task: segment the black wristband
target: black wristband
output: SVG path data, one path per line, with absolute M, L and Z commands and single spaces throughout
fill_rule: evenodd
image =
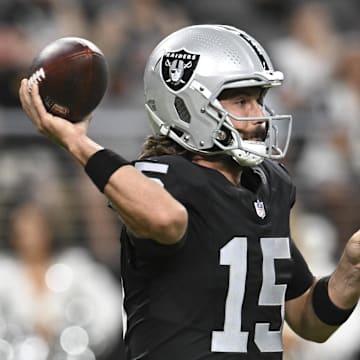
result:
M 101 192 L 104 192 L 104 189 L 109 179 L 114 172 L 121 167 L 125 165 L 129 165 L 130 163 L 119 155 L 110 150 L 106 149 L 102 149 L 94 154 L 88 159 L 87 163 L 84 168 L 86 173 Z
M 333 326 L 338 326 L 342 324 L 349 318 L 353 311 L 355 307 L 348 309 L 342 309 L 336 306 L 331 300 L 328 293 L 328 284 L 330 276 L 319 279 L 314 288 L 312 299 L 313 306 L 315 313 L 321 321 L 328 325 Z

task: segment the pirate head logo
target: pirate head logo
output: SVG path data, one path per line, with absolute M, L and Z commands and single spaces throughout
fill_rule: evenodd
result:
M 169 52 L 164 55 L 162 59 L 161 68 L 162 77 L 167 86 L 172 90 L 177 91 L 181 89 L 189 82 L 198 63 L 200 55 L 190 53 L 184 50 L 178 50 L 180 51 Z

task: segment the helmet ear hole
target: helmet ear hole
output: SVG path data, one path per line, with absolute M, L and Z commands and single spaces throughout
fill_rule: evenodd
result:
M 191 121 L 191 117 L 190 113 L 187 108 L 184 101 L 179 97 L 177 95 L 174 100 L 174 105 L 178 115 L 181 120 L 187 123 L 190 123 Z
M 171 127 L 171 130 L 180 138 L 184 135 L 184 131 L 181 130 L 175 127 Z
M 217 130 L 216 134 L 216 138 L 221 144 L 225 146 L 229 146 L 231 144 L 232 140 L 231 131 L 228 129 L 224 127 L 221 127 L 221 129 Z

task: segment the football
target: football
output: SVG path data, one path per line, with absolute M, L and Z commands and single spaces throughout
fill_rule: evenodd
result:
M 103 98 L 107 88 L 108 80 L 108 64 L 102 51 L 94 44 L 90 41 L 79 37 L 64 37 L 54 41 L 42 49 L 34 59 L 30 69 L 29 80 L 29 87 L 36 82 L 39 86 L 40 95 L 47 110 L 54 115 L 59 116 L 75 123 L 80 121 L 94 110 Z

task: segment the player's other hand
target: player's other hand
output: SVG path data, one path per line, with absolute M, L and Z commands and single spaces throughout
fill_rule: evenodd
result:
M 350 263 L 355 266 L 355 267 L 359 272 L 359 280 L 360 278 L 360 230 L 359 230 L 353 234 L 349 240 L 345 248 L 344 255 L 349 262 Z
M 89 123 L 92 117 L 91 114 L 82 121 L 75 124 L 60 117 L 55 116 L 48 112 L 45 107 L 39 94 L 38 84 L 32 84 L 31 89 L 29 91 L 28 80 L 23 78 L 19 91 L 19 95 L 23 110 L 40 133 L 41 133 L 56 143 L 68 149 L 72 143 L 76 141 L 83 136 L 86 136 Z
M 345 309 L 351 308 L 359 300 L 360 294 L 360 230 L 359 230 L 353 234 L 346 244 L 343 254 L 335 271 L 332 275 L 329 284 L 329 291 L 330 297 L 334 302 L 338 306 Z

